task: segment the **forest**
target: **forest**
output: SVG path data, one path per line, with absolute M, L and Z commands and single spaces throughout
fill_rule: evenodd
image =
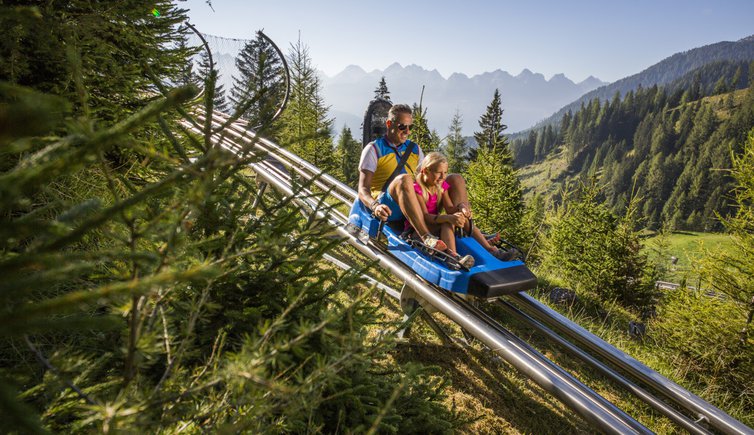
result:
M 706 65 L 663 87 L 640 88 L 623 96 L 617 94 L 609 101 L 594 99 L 574 113 L 567 112 L 558 124 L 530 130 L 526 136 L 513 141 L 511 145 L 517 164 L 522 166 L 542 161 L 549 155 L 563 150 L 567 164 L 565 172 L 550 177 L 560 183 L 597 174 L 604 185 L 604 200 L 616 213 L 625 208 L 632 195 L 640 195 L 644 201 L 639 214 L 647 228 L 656 230 L 667 224 L 677 230 L 720 231 L 724 228 L 718 216 L 730 216 L 735 209 L 729 193 L 735 185 L 729 174 L 733 156 L 739 153 L 749 131 L 754 125 L 754 101 L 747 89 L 754 80 L 754 68 L 747 62 L 718 62 Z
M 0 4 L 0 116 L 0 300 L 0 431 L 7 433 L 176 432 L 331 433 L 479 432 L 480 421 L 493 418 L 462 402 L 441 359 L 452 352 L 440 347 L 429 358 L 413 357 L 415 345 L 400 342 L 396 333 L 405 325 L 381 293 L 361 276 L 375 266 L 357 259 L 349 272 L 334 268 L 324 257 L 329 254 L 349 255 L 324 221 L 302 216 L 290 197 L 267 191 L 261 207 L 255 199 L 263 194 L 248 165 L 264 157 L 250 153 L 236 155 L 212 144 L 209 127 L 202 136 L 188 132 L 180 122 L 197 122 L 191 107 L 223 110 L 352 186 L 361 145 L 347 128 L 336 137 L 308 49 L 303 40 L 283 49 L 291 80 L 290 100 L 279 119 L 272 116 L 281 92 L 282 62 L 262 33 L 252 35 L 236 62 L 241 73 L 229 91 L 215 86 L 218 74 L 200 47 L 189 46 L 186 10 L 168 0 L 72 1 L 13 1 Z M 508 140 L 501 102 L 505 94 L 496 89 L 474 135 L 479 147 L 471 150 L 461 134 L 462 114 L 455 117 L 445 136 L 428 127 L 428 108 L 414 102 L 414 139 L 427 151 L 438 149 L 447 154 L 451 170 L 465 175 L 477 224 L 520 245 L 541 281 L 535 296 L 547 301 L 550 289 L 569 286 L 579 297 L 574 306 L 558 308 L 588 326 L 612 324 L 618 318 L 644 319 L 652 339 L 629 342 L 638 357 L 748 425 L 754 425 L 754 342 L 749 331 L 754 311 L 754 82 L 750 64 L 721 64 L 695 73 L 687 86 L 645 88 L 607 102 L 595 101 L 521 142 Z M 707 253 L 694 271 L 720 298 L 685 289 L 663 295 L 653 284 L 666 274 L 670 228 L 726 232 L 732 242 L 730 250 Z M 568 173 L 552 196 L 525 196 L 516 164 L 537 163 L 559 149 L 568 157 Z M 513 432 L 535 432 L 563 416 L 555 412 L 514 421 Z M 639 229 L 658 229 L 659 243 L 643 248 Z M 376 83 L 375 96 L 389 97 L 388 83 Z M 626 334 L 618 325 L 606 335 L 623 341 Z M 673 431 L 657 422 L 657 431 Z

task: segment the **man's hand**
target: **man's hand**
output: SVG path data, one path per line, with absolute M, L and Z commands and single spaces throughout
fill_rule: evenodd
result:
M 379 204 L 374 207 L 373 212 L 375 216 L 379 219 L 383 221 L 386 221 L 391 214 L 391 212 L 390 208 L 386 205 L 382 204 Z

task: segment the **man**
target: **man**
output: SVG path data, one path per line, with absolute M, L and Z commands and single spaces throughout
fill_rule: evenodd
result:
M 360 201 L 373 212 L 376 217 L 384 221 L 397 221 L 405 217 L 417 232 L 425 244 L 439 250 L 447 249 L 446 244 L 430 233 L 424 221 L 422 209 L 415 194 L 413 186 L 416 168 L 424 156 L 419 145 L 408 140 L 413 121 L 411 108 L 404 104 L 398 104 L 391 107 L 386 121 L 387 131 L 385 135 L 370 143 L 363 149 L 359 166 L 360 174 L 358 192 Z M 471 216 L 467 206 L 465 185 L 459 175 L 452 183 L 449 176 L 448 182 L 458 187 L 456 195 L 463 202 L 456 207 L 464 212 L 465 218 Z M 406 152 L 409 152 L 404 168 L 390 181 L 386 189 L 382 189 L 393 173 Z

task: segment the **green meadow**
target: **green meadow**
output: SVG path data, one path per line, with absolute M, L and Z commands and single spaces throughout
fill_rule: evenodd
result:
M 663 264 L 667 269 L 667 274 L 661 278 L 666 281 L 679 282 L 685 277 L 691 286 L 698 279 L 698 275 L 695 271 L 695 267 L 700 259 L 709 252 L 729 251 L 734 246 L 729 234 L 723 233 L 709 233 L 685 231 L 677 231 L 667 236 L 664 247 L 660 247 L 662 243 L 662 236 L 657 234 L 651 235 L 644 239 L 644 248 L 653 260 L 660 256 L 664 259 Z

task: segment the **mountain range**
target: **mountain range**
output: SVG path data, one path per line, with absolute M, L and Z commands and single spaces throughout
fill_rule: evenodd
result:
M 724 41 L 688 50 L 684 52 L 677 53 L 653 65 L 638 73 L 590 91 L 571 103 L 563 107 L 538 125 L 554 124 L 559 122 L 567 111 L 576 112 L 582 103 L 586 103 L 596 98 L 603 100 L 610 100 L 618 91 L 623 97 L 627 92 L 636 90 L 641 87 L 646 88 L 656 85 L 660 86 L 667 85 L 681 78 L 685 75 L 705 65 L 722 62 L 737 62 L 754 60 L 754 34 L 736 41 Z
M 368 72 L 356 65 L 349 66 L 339 73 L 331 77 L 319 71 L 324 101 L 330 108 L 330 116 L 335 118 L 333 133 L 337 135 L 345 124 L 351 129 L 355 137 L 359 137 L 364 113 L 381 78 L 385 77 L 392 101 L 412 104 L 421 102 L 427 110 L 428 124 L 442 136 L 446 136 L 453 115 L 458 110 L 463 118 L 463 134 L 469 136 L 478 128 L 478 120 L 490 102 L 496 88 L 501 91 L 504 123 L 508 126 L 507 134 L 512 134 L 535 126 L 558 122 L 564 113 L 577 110 L 581 104 L 595 98 L 610 99 L 619 91 L 622 95 L 637 88 L 667 84 L 704 65 L 714 62 L 754 59 L 754 35 L 734 42 L 724 41 L 675 54 L 641 72 L 609 84 L 591 76 L 577 84 L 562 74 L 556 74 L 548 80 L 541 74 L 525 69 L 515 76 L 501 69 L 472 76 L 455 72 L 445 79 L 436 69 L 429 70 L 417 65 L 403 66 L 395 62 L 383 70 L 378 69 Z M 220 74 L 220 82 L 228 91 L 232 86 L 232 77 L 236 72 L 233 54 L 219 52 L 214 55 Z
M 469 77 L 465 74 L 455 73 L 445 78 L 436 70 L 428 70 L 416 65 L 402 66 L 396 62 L 384 69 L 368 72 L 353 64 L 331 78 L 321 73 L 324 100 L 330 107 L 330 113 L 336 119 L 334 128 L 338 134 L 343 125 L 348 125 L 358 138 L 365 110 L 381 78 L 385 77 L 392 102 L 412 104 L 421 102 L 426 109 L 430 127 L 437 130 L 441 137 L 446 136 L 453 115 L 458 110 L 463 118 L 463 133 L 470 136 L 478 126 L 477 121 L 491 101 L 496 88 L 501 91 L 504 121 L 513 132 L 530 127 L 585 93 L 606 84 L 592 76 L 581 82 L 575 83 L 562 74 L 556 74 L 548 80 L 541 74 L 525 69 L 516 76 L 500 69 Z
M 437 130 L 441 137 L 447 134 L 452 117 L 458 109 L 463 118 L 463 133 L 470 136 L 478 127 L 478 119 L 491 101 L 495 88 L 501 91 L 504 117 L 509 133 L 528 128 L 584 94 L 606 84 L 592 75 L 577 84 L 562 74 L 557 74 L 547 80 L 544 75 L 525 69 L 516 76 L 500 69 L 472 76 L 454 72 L 446 79 L 436 70 L 429 70 L 417 65 L 403 66 L 395 62 L 383 70 L 378 69 L 368 72 L 356 65 L 349 66 L 339 73 L 331 77 L 319 71 L 325 103 L 330 107 L 330 116 L 335 118 L 333 133 L 337 135 L 345 124 L 351 129 L 355 137 L 359 137 L 364 114 L 381 78 L 385 77 L 392 102 L 412 104 L 421 102 L 428 111 L 427 115 L 430 127 Z M 220 74 L 219 83 L 228 92 L 233 86 L 233 75 L 237 74 L 235 55 L 242 45 L 238 43 L 228 48 L 226 43 L 213 48 L 214 60 Z

